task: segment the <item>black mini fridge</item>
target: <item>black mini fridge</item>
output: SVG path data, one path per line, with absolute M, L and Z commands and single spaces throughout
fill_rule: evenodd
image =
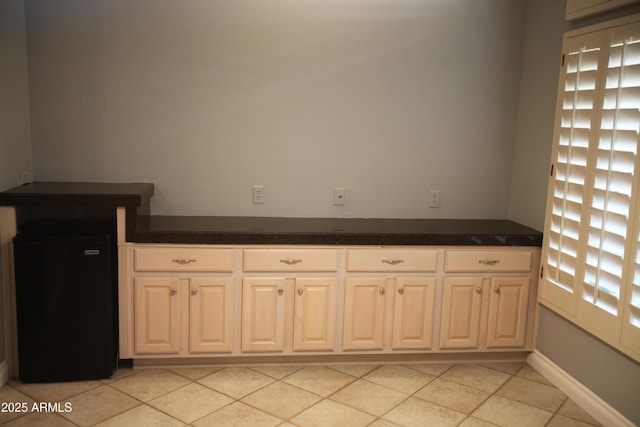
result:
M 14 249 L 18 336 L 19 379 L 23 382 L 51 382 L 108 378 L 114 373 L 117 359 L 116 298 L 114 251 L 110 234 L 76 232 L 60 228 L 21 233 L 14 238 Z

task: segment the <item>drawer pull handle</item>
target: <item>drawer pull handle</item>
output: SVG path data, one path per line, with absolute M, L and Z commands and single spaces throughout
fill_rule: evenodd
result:
M 404 262 L 402 259 L 383 259 L 382 262 L 390 265 L 397 265 Z
M 197 288 L 192 288 L 191 293 L 192 295 L 196 295 L 198 291 Z
M 478 294 L 482 294 L 483 292 L 483 291 L 481 287 L 477 287 L 476 290 L 476 291 Z
M 302 259 L 280 259 L 280 262 L 289 265 L 294 265 L 302 262 Z
M 170 293 L 171 297 L 172 296 L 177 294 L 177 289 L 175 288 L 171 288 Z
M 183 265 L 196 262 L 196 259 L 194 258 L 187 259 L 183 258 L 179 259 L 172 259 L 172 262 Z
M 480 264 L 489 265 L 495 265 L 501 262 L 499 261 L 501 260 L 480 260 L 478 261 Z
M 297 291 L 298 295 L 303 295 L 304 290 L 302 289 L 304 288 L 298 288 L 299 289 Z
M 380 286 L 379 291 L 380 295 L 385 295 L 385 288 L 381 287 Z
M 404 288 L 400 288 L 398 291 L 399 294 L 402 295 L 404 294 Z
M 278 295 L 282 295 L 284 292 L 284 290 L 282 289 L 278 289 L 277 292 Z

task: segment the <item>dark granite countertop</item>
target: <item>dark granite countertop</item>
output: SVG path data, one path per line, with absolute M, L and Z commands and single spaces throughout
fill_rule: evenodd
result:
M 103 183 L 81 182 L 33 182 L 0 192 L 0 206 L 88 206 L 137 208 L 148 204 L 154 190 L 154 185 L 150 183 Z
M 477 245 L 500 246 L 541 246 L 543 233 L 509 220 L 429 219 L 367 219 L 311 218 L 245 217 L 176 216 L 139 216 L 135 234 L 134 241 L 140 243 L 211 244 L 264 244 L 355 245 Z

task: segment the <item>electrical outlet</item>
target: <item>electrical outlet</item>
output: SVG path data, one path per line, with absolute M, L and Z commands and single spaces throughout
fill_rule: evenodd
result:
M 438 190 L 431 190 L 430 193 L 430 197 L 429 204 L 430 208 L 439 208 L 440 206 L 440 191 Z
M 334 189 L 334 200 L 333 204 L 337 206 L 344 206 L 345 204 L 345 188 L 341 187 L 337 187 L 335 188 Z
M 264 198 L 264 186 L 260 185 L 254 185 L 253 188 L 253 204 L 263 204 L 265 203 Z

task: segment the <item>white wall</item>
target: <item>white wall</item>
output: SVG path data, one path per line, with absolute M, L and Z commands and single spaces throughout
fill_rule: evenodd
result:
M 21 172 L 31 172 L 31 157 L 28 84 L 27 75 L 27 59 L 24 4 L 23 0 L 0 0 L 0 153 L 0 191 L 21 184 Z
M 58 0 L 51 2 L 27 0 L 34 176 L 40 180 L 148 181 L 157 184 L 151 211 L 156 214 L 205 215 L 278 215 L 282 216 L 504 218 L 508 211 L 526 1 L 488 0 L 186 0 Z M 251 185 L 265 185 L 266 204 L 251 204 Z M 333 187 L 347 187 L 346 207 L 333 207 Z M 427 203 L 429 189 L 441 189 L 441 209 L 429 209 Z

